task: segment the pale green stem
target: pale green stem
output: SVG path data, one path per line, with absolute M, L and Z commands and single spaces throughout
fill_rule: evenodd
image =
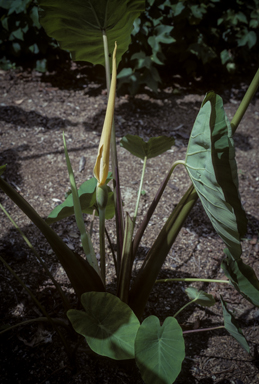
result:
M 211 331 L 224 328 L 225 330 L 225 326 L 220 326 L 216 327 L 206 328 L 194 330 L 183 331 L 183 334 L 194 333 L 200 332 Z
M 105 255 L 105 209 L 100 209 L 99 207 L 99 233 L 100 251 L 100 255 L 101 273 L 101 277 L 103 281 L 104 287 L 105 285 L 105 271 L 106 267 L 105 262 L 106 264 Z
M 173 278 L 171 279 L 166 279 L 156 280 L 155 284 L 156 283 L 169 282 L 178 282 L 182 281 L 187 282 L 203 282 L 214 283 L 218 283 L 229 284 L 230 286 L 230 281 L 228 280 L 222 280 L 208 279 L 190 278 Z
M 144 160 L 142 172 L 138 193 L 136 205 L 133 220 L 133 226 L 135 226 L 135 223 L 137 215 L 139 204 L 141 194 L 143 183 L 145 171 L 147 159 L 147 158 L 145 155 Z
M 28 239 L 16 223 L 1 204 L 0 203 L 0 207 L 11 222 L 14 226 L 19 232 L 23 238 L 24 240 L 32 251 L 37 259 L 44 268 L 46 272 L 46 273 L 53 283 L 57 289 L 63 302 L 66 311 L 70 309 L 70 306 L 68 301 L 65 295 L 60 286 L 54 278 L 50 272 L 46 264 L 39 255 Z
M 259 69 L 258 69 L 250 85 L 237 110 L 231 122 L 232 132 L 234 133 L 236 130 L 251 101 L 259 86 Z
M 193 299 L 193 300 L 189 302 L 176 312 L 174 316 L 173 315 L 174 318 L 182 311 L 188 306 L 196 301 L 198 299 Z
M 107 36 L 105 30 L 102 31 L 103 37 L 104 54 L 105 60 L 105 69 L 106 79 L 107 93 L 109 96 L 110 88 L 110 81 L 111 83 L 110 74 L 110 67 L 109 56 L 108 43 Z

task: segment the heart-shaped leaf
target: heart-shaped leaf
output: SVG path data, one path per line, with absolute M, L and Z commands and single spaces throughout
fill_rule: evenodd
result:
M 81 206 L 82 212 L 88 214 L 92 214 L 94 209 L 98 209 L 97 208 L 96 197 L 96 191 L 97 181 L 95 178 L 91 178 L 83 183 L 78 190 L 78 194 Z M 54 208 L 54 209 L 49 215 L 46 221 L 48 224 L 52 224 L 52 223 L 73 215 L 74 213 L 73 198 L 71 193 L 63 203 Z M 113 192 L 111 190 L 108 186 L 108 200 L 106 208 L 105 217 L 107 219 L 113 218 L 115 213 L 114 198 Z M 110 172 L 107 179 L 107 184 L 110 180 L 111 174 Z M 96 210 L 96 216 L 98 216 L 98 211 Z
M 132 359 L 135 355 L 134 348 L 135 339 L 140 323 L 136 316 L 129 306 L 123 302 L 118 297 L 106 292 L 89 292 L 81 295 L 81 302 L 85 311 L 69 310 L 67 315 L 75 331 L 85 337 L 91 349 L 100 355 L 109 357 L 116 360 Z
M 155 157 L 165 152 L 171 148 L 174 143 L 174 138 L 168 137 L 163 136 L 150 138 L 148 142 L 145 142 L 143 139 L 136 135 L 125 135 L 120 142 L 120 146 L 128 150 L 131 154 L 144 160 L 145 156 L 148 159 Z
M 115 0 L 111 1 L 103 0 L 75 0 L 71 1 L 49 0 L 39 0 L 40 11 L 39 9 L 40 22 L 46 31 L 48 35 L 56 39 L 59 43 L 62 49 L 69 50 L 74 61 L 87 61 L 96 64 L 100 64 L 104 65 L 103 33 L 106 33 L 108 41 L 108 49 L 110 53 L 113 51 L 115 41 L 117 41 L 118 48 L 117 53 L 117 64 L 119 63 L 123 54 L 128 48 L 131 38 L 131 32 L 133 28 L 133 22 L 145 8 L 145 0 Z
M 203 291 L 198 291 L 196 288 L 192 287 L 188 287 L 185 291 L 188 296 L 191 300 L 195 301 L 195 303 L 203 306 L 210 307 L 214 305 L 215 303 L 215 301 L 212 295 L 208 294 Z
M 140 370 L 143 379 L 146 384 L 172 384 L 181 371 L 182 362 L 185 356 L 185 348 L 182 330 L 176 319 L 172 317 L 167 317 L 162 326 L 160 326 L 160 320 L 155 316 L 150 316 L 143 321 L 138 330 L 135 343 L 135 353 L 136 363 Z
M 237 261 L 232 258 L 228 250 L 226 248 L 224 251 L 228 257 L 222 261 L 221 266 L 225 274 L 239 293 L 254 305 L 259 307 L 259 282 L 257 278 L 253 269 L 249 266 L 244 263 L 241 259 Z
M 250 353 L 250 349 L 241 329 L 239 328 L 237 323 L 233 315 L 228 309 L 222 297 L 221 298 L 221 302 L 223 310 L 224 324 L 224 325 L 226 329 L 238 342 L 248 353 Z
M 238 190 L 238 181 L 234 145 L 231 126 L 225 114 L 221 97 L 212 92 L 208 92 L 203 102 L 200 110 L 193 127 L 189 141 L 186 158 L 186 165 L 189 175 L 200 198 L 204 208 L 215 229 L 227 246 L 233 258 L 237 260 L 240 258 L 242 251 L 240 243 L 241 237 L 245 235 L 246 231 L 247 221 L 245 213 L 242 207 Z

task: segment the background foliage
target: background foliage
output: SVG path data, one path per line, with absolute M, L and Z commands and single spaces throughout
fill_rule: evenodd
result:
M 228 1 L 212 0 L 147 0 L 146 11 L 134 23 L 134 28 L 132 32 L 132 41 L 120 64 L 118 76 L 118 85 L 121 90 L 133 94 L 139 91 L 145 85 L 156 91 L 161 81 L 162 73 L 174 74 L 179 73 L 193 77 L 219 70 L 232 73 L 239 72 L 249 64 L 258 64 L 259 40 L 259 0 L 232 0 Z M 36 0 L 0 0 L 0 15 L 2 27 L 0 34 L 0 67 L 6 69 L 16 66 L 28 66 L 44 71 L 51 68 L 54 62 L 70 58 L 68 52 L 60 50 L 57 43 L 46 35 L 38 20 L 38 10 Z

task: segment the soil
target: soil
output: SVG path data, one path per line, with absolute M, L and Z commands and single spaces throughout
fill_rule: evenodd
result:
M 62 134 L 64 130 L 77 185 L 92 177 L 107 101 L 106 89 L 103 80 L 92 76 L 90 68 L 74 65 L 69 69 L 61 69 L 52 73 L 41 74 L 36 72 L 13 70 L 6 72 L 1 71 L 0 116 L 0 164 L 8 164 L 4 177 L 45 219 L 70 188 L 63 149 Z M 147 140 L 153 136 L 167 135 L 175 137 L 175 145 L 166 153 L 148 161 L 143 188 L 146 192 L 141 198 L 137 222 L 138 226 L 158 187 L 174 161 L 185 158 L 189 134 L 205 94 L 211 87 L 223 98 L 226 112 L 230 120 L 233 117 L 251 79 L 233 78 L 227 81 L 219 77 L 208 81 L 199 80 L 186 84 L 178 76 L 167 79 L 157 95 L 148 90 L 134 97 L 123 95 L 116 97 L 116 131 L 124 210 L 133 215 L 142 166 L 142 162 L 118 146 L 120 139 L 126 134 L 136 134 Z M 192 283 L 192 285 L 214 295 L 217 304 L 209 308 L 191 305 L 176 318 L 184 329 L 199 329 L 223 325 L 220 293 L 234 313 L 251 349 L 250 356 L 224 329 L 185 335 L 186 357 L 176 384 L 228 384 L 257 384 L 259 380 L 259 310 L 239 295 L 232 287 L 214 283 Z M 13 329 L 1 335 L 1 384 L 23 384 L 126 383 L 144 383 L 133 362 L 117 362 L 91 354 L 82 343 L 76 352 L 76 366 L 72 366 L 57 335 L 48 323 L 36 322 Z M 224 244 L 214 230 L 198 200 L 164 263 L 159 278 L 192 277 L 225 279 L 220 264 L 223 257 Z M 243 242 L 243 261 L 254 269 L 259 278 L 259 198 L 259 152 L 259 92 L 249 107 L 234 137 L 239 174 L 240 194 L 248 219 L 248 230 Z M 61 303 L 52 283 L 17 231 L 2 211 L 1 224 L 0 253 L 53 318 L 65 318 Z M 30 297 L 2 262 L 0 266 L 1 282 L 1 325 L 10 325 L 43 316 Z M 190 184 L 185 168 L 177 167 L 143 238 L 134 266 L 136 272 L 166 219 Z M 17 207 L 1 191 L 0 202 L 30 240 L 66 292 L 71 302 L 76 304 L 75 296 L 64 271 L 57 261 L 53 252 L 39 231 Z M 160 283 L 155 285 L 146 308 L 145 317 L 153 313 L 162 323 L 167 316 L 173 316 L 180 307 L 188 301 L 184 290 L 189 284 Z M 53 225 L 54 229 L 73 251 L 83 255 L 74 216 Z M 114 265 L 110 250 L 107 245 L 107 290 L 113 293 L 116 282 Z M 111 242 L 115 245 L 114 222 L 109 220 L 108 226 Z M 68 343 L 74 349 L 77 340 L 62 329 Z M 94 223 L 93 240 L 97 250 L 98 221 Z M 91 217 L 84 215 L 85 223 L 89 230 Z M 86 160 L 85 168 L 78 170 L 83 156 Z

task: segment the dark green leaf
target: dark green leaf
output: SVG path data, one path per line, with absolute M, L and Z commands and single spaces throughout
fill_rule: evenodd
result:
M 212 295 L 208 294 L 203 291 L 198 291 L 196 288 L 192 287 L 188 287 L 185 291 L 188 296 L 191 300 L 195 300 L 195 303 L 203 306 L 210 307 L 214 305 L 215 303 L 215 301 Z
M 92 214 L 94 209 L 97 209 L 96 196 L 96 191 L 97 181 L 95 178 L 91 178 L 82 184 L 78 190 L 78 193 L 81 206 L 82 213 Z M 63 203 L 54 208 L 55 209 L 51 212 L 46 221 L 49 224 L 60 220 L 70 216 L 74 214 L 73 199 L 72 194 L 70 194 Z M 108 202 L 106 207 L 105 218 L 110 219 L 114 217 L 115 212 L 114 201 L 114 197 L 113 193 L 108 186 Z M 110 180 L 110 176 L 107 177 L 107 184 Z M 96 210 L 96 216 L 98 216 L 98 212 Z
M 238 190 L 238 181 L 234 145 L 231 126 L 225 114 L 221 97 L 212 92 L 206 95 L 199 113 L 194 124 L 190 138 L 186 158 L 186 167 L 204 208 L 214 227 L 229 249 L 234 258 L 239 259 L 242 252 L 240 242 L 241 237 L 246 233 L 246 229 L 247 221 L 245 213 L 242 207 Z
M 233 315 L 228 309 L 222 297 L 221 298 L 221 304 L 222 304 L 224 320 L 224 324 L 226 329 L 238 342 L 248 353 L 250 353 L 250 349 L 241 329 L 239 328 L 237 323 Z
M 225 275 L 228 277 L 232 284 L 242 295 L 244 297 L 254 305 L 259 307 L 259 282 L 256 276 L 254 271 L 251 267 L 247 265 L 240 259 L 237 261 L 232 258 L 227 248 L 223 251 L 225 251 L 227 258 L 223 260 L 221 266 L 224 271 Z
M 127 150 L 132 154 L 144 160 L 145 156 L 148 159 L 155 157 L 165 152 L 169 149 L 174 145 L 174 138 L 167 137 L 163 136 L 150 138 L 148 142 L 145 142 L 143 139 L 136 135 L 125 135 L 122 139 L 119 145 Z
M 82 295 L 81 300 L 85 312 L 72 309 L 67 312 L 67 315 L 77 333 L 81 334 L 86 338 L 87 342 L 92 350 L 100 355 L 109 357 L 116 360 L 133 359 L 135 355 L 134 350 L 135 337 L 139 327 L 139 322 L 133 311 L 117 297 L 109 293 L 93 292 L 89 292 Z
M 103 42 L 103 31 L 105 31 L 108 39 L 109 53 L 113 52 L 115 40 L 117 43 L 117 66 L 120 61 L 123 54 L 128 48 L 131 37 L 130 35 L 133 28 L 133 22 L 145 8 L 145 0 L 127 0 L 123 1 L 119 0 L 112 1 L 102 0 L 74 0 L 72 5 L 70 1 L 50 0 L 39 0 L 40 12 L 40 21 L 48 35 L 56 39 L 62 48 L 71 52 L 73 60 L 87 61 L 96 64 L 100 64 L 104 65 Z
M 185 348 L 182 330 L 176 319 L 172 317 L 166 318 L 162 326 L 160 326 L 160 322 L 158 318 L 154 316 L 150 316 L 143 321 L 138 330 L 135 343 L 135 353 L 136 363 L 140 370 L 143 379 L 146 384 L 172 384 L 181 371 L 182 362 L 185 356 Z

